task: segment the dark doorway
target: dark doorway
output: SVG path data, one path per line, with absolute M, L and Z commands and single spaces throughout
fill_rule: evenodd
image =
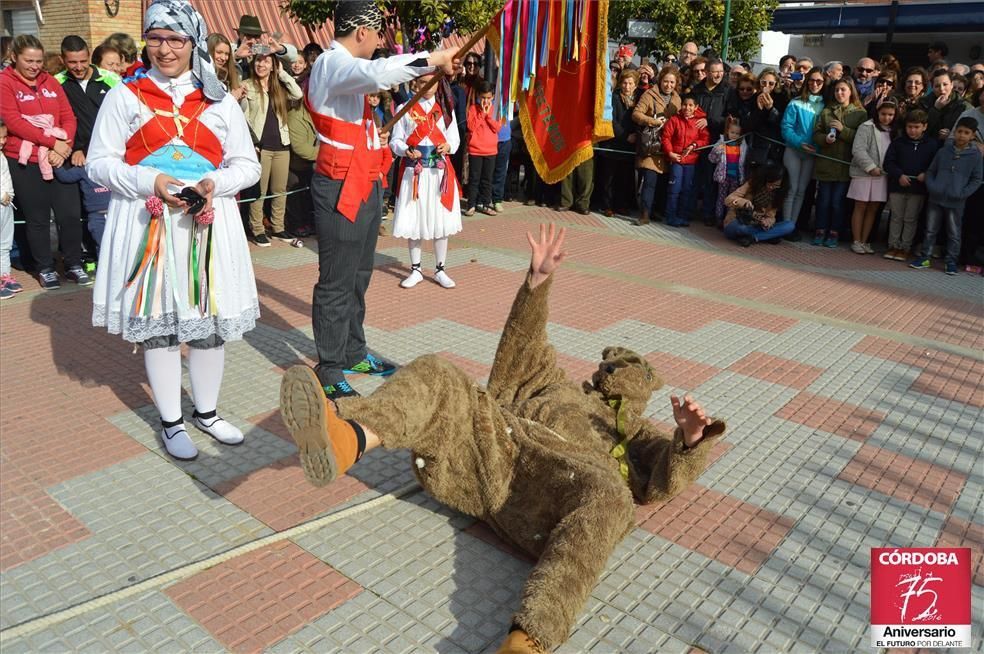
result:
M 887 52 L 893 54 L 899 61 L 903 72 L 913 66 L 927 67 L 928 63 L 927 57 L 928 43 L 902 42 L 893 42 L 890 47 L 886 47 L 886 42 L 869 42 L 867 56 L 877 61 Z

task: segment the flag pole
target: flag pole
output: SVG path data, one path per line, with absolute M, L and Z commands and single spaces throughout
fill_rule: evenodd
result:
M 422 99 L 426 92 L 430 89 L 446 76 L 445 70 L 440 70 L 434 74 L 430 80 L 420 89 L 416 93 L 379 131 L 383 133 L 388 133 L 405 114 Z M 491 28 L 494 21 L 490 21 L 490 23 L 480 30 L 474 33 L 468 41 L 460 48 L 456 54 L 455 59 L 462 59 L 488 32 Z

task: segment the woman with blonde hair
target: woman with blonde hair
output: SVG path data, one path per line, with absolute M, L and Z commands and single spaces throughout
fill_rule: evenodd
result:
M 290 154 L 290 137 L 288 121 L 289 102 L 303 98 L 303 92 L 290 74 L 282 68 L 278 57 L 271 55 L 255 55 L 250 67 L 251 75 L 245 84 L 246 92 L 241 104 L 253 133 L 254 140 L 262 170 L 259 183 L 261 198 L 269 193 L 274 196 L 271 201 L 271 221 L 274 238 L 296 245 L 300 242 L 285 229 L 286 193 L 289 172 Z M 264 199 L 254 201 L 250 208 L 250 226 L 255 244 L 261 247 L 269 247 L 271 243 L 265 232 L 263 221 Z
M 233 98 L 239 102 L 247 92 L 240 79 L 238 68 L 232 55 L 233 51 L 232 45 L 228 38 L 220 33 L 211 33 L 207 39 L 207 49 L 216 70 L 216 76 Z

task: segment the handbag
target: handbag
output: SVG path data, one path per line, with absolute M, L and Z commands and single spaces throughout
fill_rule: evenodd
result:
M 643 154 L 650 156 L 658 156 L 661 152 L 661 135 L 662 127 L 648 126 L 640 128 L 640 149 Z

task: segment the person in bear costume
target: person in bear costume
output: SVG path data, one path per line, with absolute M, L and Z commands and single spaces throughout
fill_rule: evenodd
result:
M 366 451 L 377 446 L 410 449 L 415 475 L 426 492 L 451 508 L 486 522 L 501 537 L 538 560 L 525 583 L 518 612 L 499 653 L 541 652 L 565 642 L 615 546 L 635 527 L 633 497 L 643 504 L 666 501 L 686 488 L 707 467 L 707 454 L 726 429 L 723 422 L 711 419 L 691 397 L 670 398 L 677 427 L 672 436 L 660 432 L 642 415 L 653 392 L 663 384 L 643 357 L 623 347 L 607 347 L 591 380 L 580 386 L 566 377 L 546 336 L 548 296 L 554 271 L 563 260 L 564 229 L 541 226 L 539 240 L 528 234 L 532 251 L 531 266 L 512 306 L 485 389 L 448 361 L 433 355 L 421 356 L 402 368 L 370 396 L 327 401 L 317 376 L 306 366 L 294 366 L 285 373 L 281 387 L 281 414 L 298 447 L 303 470 L 309 482 L 321 487 L 345 472 Z

